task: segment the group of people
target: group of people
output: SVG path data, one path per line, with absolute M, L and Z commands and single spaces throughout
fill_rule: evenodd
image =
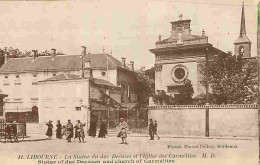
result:
M 16 121 L 12 121 L 14 122 L 11 124 L 7 124 L 5 128 L 5 139 L 10 140 L 11 143 L 12 141 L 12 135 L 14 138 L 14 142 L 18 142 L 18 138 L 17 129 Z
M 157 129 L 158 125 L 156 120 L 153 121 L 153 119 L 150 119 L 150 122 L 148 127 L 150 138 L 150 140 L 154 140 L 154 136 L 157 136 L 158 140 L 160 139 L 159 135 L 157 133 Z
M 85 142 L 84 140 L 85 136 L 84 129 L 86 123 L 82 124 L 80 120 L 77 120 L 77 123 L 74 127 L 70 120 L 69 119 L 67 124 L 62 126 L 60 122 L 60 120 L 58 120 L 56 126 L 57 127 L 56 132 L 56 138 L 58 139 L 62 139 L 64 135 L 68 143 L 70 142 L 74 135 L 74 141 L 77 137 L 79 140 L 79 142 Z M 120 122 L 118 126 L 117 125 L 118 133 L 117 137 L 121 138 L 122 141 L 121 144 L 127 144 L 127 138 L 128 126 L 126 122 L 123 118 L 120 118 Z M 157 129 L 158 125 L 156 120 L 150 119 L 150 122 L 148 127 L 150 138 L 150 140 L 154 140 L 154 136 L 158 136 L 157 137 L 159 141 L 160 138 L 157 133 Z M 95 121 L 90 122 L 89 132 L 88 130 L 89 135 L 93 138 L 96 136 L 97 125 Z M 107 131 L 106 125 L 104 121 L 101 121 L 100 128 L 98 136 L 100 138 L 105 138 Z M 48 127 L 46 134 L 48 137 L 48 139 L 51 139 L 53 133 L 52 132 L 53 127 L 52 122 L 51 120 L 46 124 Z
M 78 138 L 79 140 L 79 142 L 85 142 L 85 133 L 84 128 L 86 125 L 86 123 L 83 124 L 80 120 L 77 120 L 77 122 L 75 126 L 74 127 L 70 119 L 67 124 L 62 126 L 60 120 L 58 120 L 56 126 L 56 138 L 58 139 L 62 139 L 64 135 L 68 143 L 72 141 L 71 140 L 74 136 L 74 140 Z M 103 138 L 105 138 L 105 136 L 107 133 L 106 125 L 104 121 L 101 121 L 99 134 L 98 137 Z M 53 125 L 51 120 L 47 123 L 46 124 L 48 128 L 47 129 L 46 135 L 47 135 L 49 140 L 52 139 L 53 133 Z M 96 122 L 91 122 L 90 125 L 89 132 L 89 136 L 94 137 L 96 136 Z
M 101 120 L 100 125 L 100 127 L 98 137 L 101 138 L 106 138 L 107 132 L 106 124 L 105 121 Z M 96 137 L 97 126 L 97 122 L 94 120 L 90 122 L 89 132 L 89 136 L 93 137 L 92 138 Z

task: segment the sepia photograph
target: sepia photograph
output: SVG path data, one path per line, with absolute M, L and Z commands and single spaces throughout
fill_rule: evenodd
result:
M 91 165 L 95 164 L 148 165 L 167 164 L 184 165 L 260 165 L 259 139 L 260 119 L 260 1 L 255 0 L 104 0 L 0 0 L 0 165 Z

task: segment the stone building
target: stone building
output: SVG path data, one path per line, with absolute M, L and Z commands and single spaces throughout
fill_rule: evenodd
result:
M 178 21 L 171 22 L 171 34 L 169 38 L 163 39 L 159 35 L 159 40 L 155 43 L 156 47 L 150 50 L 155 56 L 155 90 L 158 91 L 164 90 L 167 93 L 173 96 L 178 95 L 178 90 L 183 84 L 183 80 L 189 79 L 193 85 L 195 96 L 205 91 L 204 87 L 198 82 L 201 80 L 201 76 L 199 69 L 199 64 L 205 62 L 206 54 L 210 58 L 220 53 L 224 53 L 224 52 L 216 48 L 209 43 L 208 42 L 208 38 L 203 30 L 201 35 L 193 35 L 191 32 L 191 28 L 190 26 L 191 20 L 182 20 L 182 13 Z
M 195 35 L 191 34 L 191 29 L 190 24 L 191 20 L 182 20 L 182 13 L 178 21 L 171 22 L 171 26 L 172 28 L 170 37 L 163 40 L 160 35 L 158 40 L 155 44 L 157 47 L 149 50 L 155 55 L 155 90 L 158 91 L 163 90 L 169 94 L 173 96 L 178 95 L 178 90 L 183 86 L 183 80 L 187 79 L 191 80 L 194 89 L 194 93 L 193 97 L 197 97 L 205 93 L 205 87 L 202 86 L 200 82 L 203 76 L 200 72 L 201 64 L 205 62 L 206 57 L 207 55 L 210 61 L 215 55 L 222 54 L 226 54 L 222 50 L 215 48 L 212 44 L 208 43 L 208 38 L 203 29 L 201 35 Z M 255 57 L 251 57 L 251 42 L 246 34 L 245 14 L 244 7 L 244 2 L 242 6 L 241 21 L 240 32 L 238 38 L 234 42 L 234 55 L 241 55 L 245 62 L 245 68 L 250 62 L 254 62 L 256 59 Z
M 0 91 L 0 121 L 4 119 L 5 118 L 4 115 L 5 114 L 4 109 L 4 103 L 3 99 L 9 95 L 7 95 L 2 93 L 2 91 Z
M 81 75 L 80 71 L 85 61 L 82 62 L 82 54 L 80 55 L 57 55 L 54 48 L 51 56 L 38 56 L 37 51 L 35 51 L 32 57 L 6 59 L 4 64 L 0 69 L 0 89 L 9 96 L 4 99 L 6 113 L 13 112 L 31 112 L 30 117 L 32 122 L 38 122 L 39 114 L 38 116 L 39 106 L 39 87 L 38 82 L 54 77 L 62 72 L 66 74 Z M 137 97 L 136 84 L 137 82 L 136 75 L 133 69 L 135 64 L 131 61 L 131 68 L 127 67 L 126 59 L 122 57 L 122 62 L 118 60 L 111 55 L 105 53 L 95 54 L 86 54 L 86 50 L 84 47 L 85 58 L 83 60 L 90 59 L 93 77 L 97 79 L 105 80 L 117 87 L 121 87 L 120 93 L 121 95 L 118 99 L 122 101 L 122 103 L 137 103 Z M 27 116 L 21 118 L 29 120 L 28 113 Z
M 39 123 L 43 123 L 50 120 L 55 121 L 59 120 L 63 123 L 66 123 L 69 118 L 72 122 L 76 122 L 76 120 L 80 120 L 87 123 L 87 129 L 91 120 L 98 122 L 101 120 L 106 121 L 110 127 L 115 127 L 116 123 L 119 122 L 119 114 L 121 106 L 121 87 L 116 86 L 108 81 L 101 79 L 93 78 L 93 73 L 90 67 L 90 59 L 85 62 L 84 68 L 80 71 L 80 75 L 71 74 L 62 72 L 55 76 L 42 81 L 38 81 L 39 89 Z

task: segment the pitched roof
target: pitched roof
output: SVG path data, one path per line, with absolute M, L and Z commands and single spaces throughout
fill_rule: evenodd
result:
M 247 34 L 243 34 L 241 35 L 235 40 L 234 44 L 243 43 L 251 43 L 251 42 L 247 36 L 245 35 Z
M 80 76 L 78 75 L 70 74 L 62 72 L 60 74 L 59 72 L 56 76 L 43 80 L 38 82 L 42 82 L 55 81 L 70 80 L 80 79 Z
M 56 56 L 53 60 L 51 56 L 40 56 L 35 59 L 34 61 L 32 57 L 18 58 L 10 58 L 0 69 L 0 73 L 27 72 L 51 71 L 56 71 L 75 70 L 79 70 L 81 67 L 81 55 L 56 55 Z M 120 67 L 123 68 L 123 64 L 113 56 L 106 54 L 87 54 L 85 58 L 85 61 L 90 58 L 92 70 L 93 69 L 98 69 L 107 68 L 112 69 Z
M 79 75 L 77 75 L 61 72 L 62 73 L 58 73 L 57 75 L 47 79 L 40 81 L 38 82 L 42 82 L 57 81 L 72 80 L 74 80 L 81 79 Z M 115 87 L 117 87 L 108 81 L 101 79 L 93 78 L 92 80 L 95 84 L 100 85 Z
M 115 87 L 117 87 L 108 81 L 101 79 L 93 78 L 93 81 L 95 84 L 108 86 Z

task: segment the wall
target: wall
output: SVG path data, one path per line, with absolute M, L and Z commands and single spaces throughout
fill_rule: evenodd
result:
M 114 85 L 117 86 L 117 79 L 116 81 L 117 75 L 117 69 L 108 69 L 110 70 L 103 69 L 105 70 L 99 69 L 93 69 L 92 72 L 94 78 L 102 79 L 110 82 Z M 105 72 L 105 75 L 102 75 L 102 72 Z
M 236 53 L 234 53 L 237 57 L 240 53 L 240 46 L 243 46 L 244 50 L 244 56 L 242 57 L 251 57 L 251 44 L 247 43 L 242 44 L 242 43 L 238 44 L 235 44 L 234 48 L 234 52 Z
M 199 85 L 199 81 L 197 76 L 198 74 L 197 61 L 201 59 L 197 58 L 199 59 L 193 58 L 190 59 L 186 58 L 188 59 L 176 60 L 173 62 L 175 63 L 171 63 L 163 64 L 162 71 L 157 73 L 155 83 L 156 81 L 156 89 L 161 88 L 161 90 L 168 91 L 167 87 L 170 86 L 177 86 L 182 84 L 184 83 L 177 84 L 172 78 L 172 71 L 174 67 L 180 64 L 186 67 L 188 72 L 187 78 L 190 80 L 193 85 L 194 91 L 194 96 L 195 96 L 201 92 L 199 91 L 197 91 L 197 86 Z M 172 93 L 179 93 L 176 91 Z M 159 75 L 160 74 L 162 75 Z
M 137 92 L 138 86 L 138 82 L 136 76 L 137 75 L 133 72 L 125 69 L 118 69 L 117 74 L 117 85 L 121 85 L 122 93 L 122 103 L 134 103 L 138 101 Z M 128 93 L 129 92 L 131 93 Z
M 3 98 L 0 97 L 0 117 L 3 117 L 4 116 L 3 105 L 4 107 Z
M 157 70 L 157 72 L 155 69 L 155 91 L 159 90 L 163 90 L 162 87 L 162 71 L 161 70 Z
M 3 92 L 9 96 L 4 99 L 5 105 L 5 112 L 16 112 L 31 111 L 32 106 L 38 106 L 39 88 L 37 81 L 39 81 L 47 79 L 58 73 L 59 72 L 34 72 L 36 73 L 30 72 L 26 73 L 20 73 L 14 74 L 16 73 L 4 74 L 0 75 L 0 88 Z M 68 71 L 67 73 L 75 74 L 79 74 L 79 72 L 77 71 Z M 20 82 L 20 85 L 16 85 L 15 82 Z M 17 75 L 19 75 L 19 78 L 16 78 Z M 32 76 L 36 74 L 36 77 Z M 5 76 L 9 76 L 6 79 Z
M 40 123 L 49 121 L 50 120 L 54 121 L 59 120 L 64 123 L 69 119 L 74 122 L 77 120 L 81 120 L 83 123 L 88 121 L 88 116 L 87 111 L 89 103 L 88 101 L 89 95 L 89 79 L 81 79 L 79 80 L 71 80 L 61 81 L 43 82 L 39 83 L 40 90 L 39 105 L 39 121 Z M 81 109 L 76 109 L 77 106 Z
M 223 136 L 226 137 L 258 137 L 258 113 L 256 105 L 210 105 L 209 120 L 209 126 L 210 136 L 214 136 L 219 137 Z M 179 136 L 205 136 L 205 106 L 189 105 L 177 106 L 171 105 L 167 106 L 148 106 L 148 117 L 158 121 L 158 133 L 162 135 L 165 134 Z

